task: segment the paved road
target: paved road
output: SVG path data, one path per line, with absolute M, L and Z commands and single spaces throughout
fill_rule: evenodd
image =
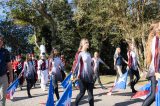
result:
M 100 87 L 99 89 L 99 85 L 96 85 L 96 89 L 94 89 L 94 92 L 95 106 L 141 106 L 143 100 L 138 99 L 134 100 L 132 100 L 130 99 L 132 95 L 130 88 L 128 86 L 126 90 L 121 90 L 113 93 L 111 96 L 107 95 L 106 95 L 110 88 L 113 83 L 105 83 L 107 84 L 103 84 L 109 89 L 103 90 Z M 23 87 L 24 90 L 20 91 L 21 90 L 17 89 L 15 95 L 14 93 L 14 97 L 13 101 L 11 101 L 7 100 L 7 106 L 44 106 L 43 102 L 44 103 L 45 103 L 47 99 L 48 91 L 42 91 L 39 86 L 40 85 L 36 85 L 37 87 L 38 88 L 33 88 L 31 91 L 33 98 L 28 98 L 27 96 L 26 87 Z M 87 91 L 84 97 L 83 96 L 81 103 L 80 101 L 80 106 L 89 106 L 87 97 Z M 75 98 L 79 91 L 78 90 L 74 90 L 73 93 L 72 102 L 72 106 L 74 104 Z M 61 95 L 63 93 L 63 89 L 61 88 L 59 89 Z M 139 88 L 140 86 L 141 85 L 137 85 L 136 88 Z M 55 99 L 56 101 L 56 97 L 54 97 Z M 154 106 L 153 104 L 152 106 Z

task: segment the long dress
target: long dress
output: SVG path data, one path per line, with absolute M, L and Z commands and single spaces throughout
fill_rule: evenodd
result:
M 46 89 L 46 85 L 48 81 L 48 60 L 44 60 L 40 59 L 38 62 L 38 69 L 40 73 L 41 83 L 41 87 L 44 92 Z

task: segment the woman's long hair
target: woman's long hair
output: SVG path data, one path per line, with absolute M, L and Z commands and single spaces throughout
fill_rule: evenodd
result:
M 58 50 L 56 49 L 52 49 L 51 53 L 50 58 L 54 58 L 55 56 L 59 56 L 60 55 Z
M 86 38 L 82 38 L 80 42 L 80 44 L 78 50 L 78 51 L 82 51 L 81 50 L 83 46 L 83 43 L 82 42 L 87 40 L 88 42 L 88 39 Z
M 29 54 L 26 54 L 26 62 L 30 61 L 31 59 L 31 54 L 27 53 Z
M 152 39 L 154 38 L 155 34 L 155 29 L 158 27 L 159 21 L 156 21 L 152 22 L 152 23 L 150 27 L 148 39 L 146 45 L 146 62 L 147 66 L 149 66 L 151 62 L 152 58 L 151 51 L 151 47 Z
M 121 47 L 116 47 L 116 49 L 114 54 L 115 55 L 113 56 L 118 55 L 118 49 Z

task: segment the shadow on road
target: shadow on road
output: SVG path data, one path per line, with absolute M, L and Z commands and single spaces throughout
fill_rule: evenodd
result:
M 126 101 L 124 102 L 117 103 L 113 106 L 128 106 L 135 103 L 142 102 L 144 101 L 140 99 L 135 99 L 133 100 Z
M 116 95 L 121 96 L 133 96 L 133 93 L 132 92 L 128 92 L 120 93 L 117 92 L 117 93 L 111 95 L 118 96 Z
M 94 98 L 96 96 L 98 96 L 106 95 L 106 92 L 104 92 L 102 93 L 94 94 Z M 88 99 L 88 95 L 84 95 L 86 96 L 82 96 L 84 97 L 80 100 Z M 75 99 L 77 98 L 73 98 L 71 99 Z
M 89 106 L 89 104 L 88 100 L 81 100 L 79 103 L 79 105 L 87 104 L 88 102 L 88 106 Z M 95 98 L 94 103 L 97 102 L 102 101 L 102 99 L 96 99 Z M 75 102 L 73 102 L 72 101 L 71 106 L 75 106 Z
M 26 99 L 31 99 L 29 98 L 28 97 L 28 96 L 24 97 L 14 97 L 14 99 L 12 101 L 14 102 L 24 100 Z M 31 97 L 34 98 L 42 96 L 48 95 L 48 93 L 43 93 L 45 94 L 35 94 Z

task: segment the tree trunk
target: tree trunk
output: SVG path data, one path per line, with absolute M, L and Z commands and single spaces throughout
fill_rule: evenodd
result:
M 54 47 L 55 47 L 57 42 L 56 41 L 57 35 L 56 30 L 54 26 L 55 25 L 50 25 L 50 27 L 52 39 L 51 45 Z
M 40 29 L 38 28 L 34 28 L 34 33 L 35 43 L 36 47 L 40 50 L 40 46 L 38 45 L 37 38 L 38 34 Z
M 146 57 L 145 59 L 146 53 L 146 44 L 145 37 L 143 35 L 141 39 L 142 40 L 143 52 L 144 65 L 145 69 L 146 67 Z

